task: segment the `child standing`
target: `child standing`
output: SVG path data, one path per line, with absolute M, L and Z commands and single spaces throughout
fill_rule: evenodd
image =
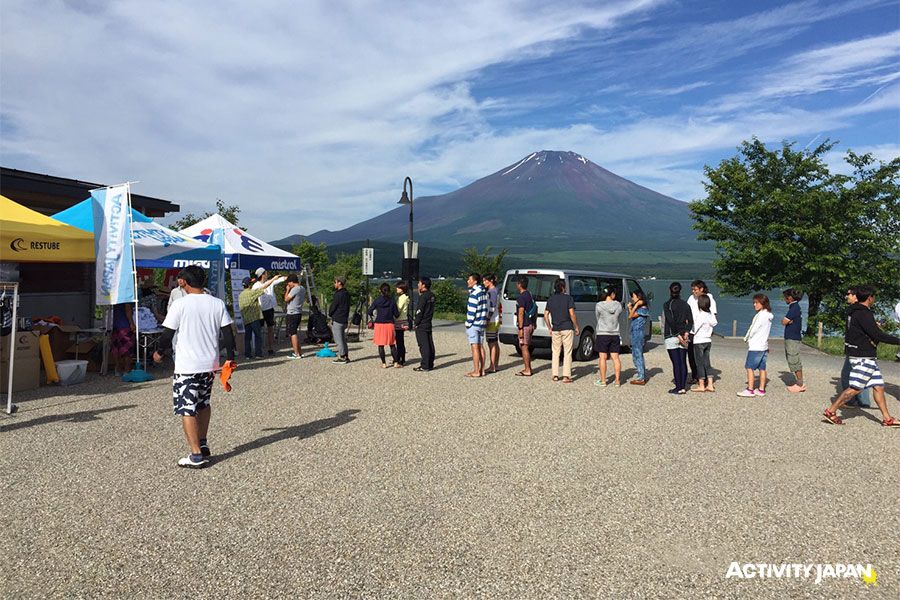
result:
M 773 318 L 769 298 L 763 294 L 756 294 L 753 298 L 753 305 L 756 313 L 744 339 L 748 344 L 748 352 L 745 364 L 748 382 L 747 388 L 736 395 L 742 397 L 765 396 L 766 378 L 766 360 L 768 352 L 768 339 Z M 759 387 L 755 388 L 755 370 L 759 370 L 760 374 Z
M 802 297 L 802 293 L 792 288 L 783 291 L 783 296 L 788 308 L 785 316 L 781 321 L 784 327 L 784 333 L 785 355 L 789 369 L 795 376 L 795 383 L 787 388 L 790 392 L 796 393 L 805 392 L 806 388 L 803 381 L 802 365 L 800 355 L 800 351 L 802 343 L 802 313 L 799 302 Z
M 693 337 L 693 347 L 694 359 L 698 375 L 698 385 L 690 390 L 693 392 L 715 392 L 711 368 L 710 355 L 713 330 L 717 323 L 716 317 L 711 311 L 712 302 L 708 294 L 702 294 L 697 299 L 698 310 L 694 318 Z

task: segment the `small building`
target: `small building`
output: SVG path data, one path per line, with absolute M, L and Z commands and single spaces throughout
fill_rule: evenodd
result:
M 59 316 L 66 323 L 90 327 L 95 303 L 94 296 L 94 263 L 47 264 L 43 263 L 16 263 L 15 267 L 4 263 L 0 279 L 17 277 L 20 283 L 21 303 L 21 316 Z M 0 166 L 0 193 L 11 200 L 43 214 L 53 215 L 90 197 L 90 191 L 107 185 L 25 171 Z M 133 193 L 131 197 L 132 207 L 148 217 L 161 217 L 180 211 L 180 206 L 169 201 Z

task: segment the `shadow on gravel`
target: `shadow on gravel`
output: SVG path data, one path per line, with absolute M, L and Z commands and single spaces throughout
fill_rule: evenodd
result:
M 246 452 L 258 449 L 280 441 L 296 438 L 300 440 L 308 438 L 346 424 L 352 422 L 360 411 L 359 409 L 348 409 L 338 413 L 333 417 L 321 419 L 300 425 L 283 428 L 267 428 L 262 430 L 275 432 L 250 442 L 244 443 L 223 454 L 216 456 L 211 466 L 215 465 Z
M 49 415 L 31 420 L 22 422 L 18 422 L 8 425 L 0 425 L 0 431 L 4 432 L 57 422 L 65 422 L 80 423 L 101 420 L 99 415 L 111 412 L 134 408 L 138 405 L 125 405 L 105 409 L 91 410 L 55 415 Z
M 467 357 L 463 358 L 454 361 L 443 363 L 436 364 L 433 370 L 438 370 L 451 367 L 457 365 L 467 363 L 472 363 L 472 357 Z

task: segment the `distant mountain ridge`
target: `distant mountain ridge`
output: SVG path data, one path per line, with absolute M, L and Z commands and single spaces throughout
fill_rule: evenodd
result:
M 529 254 L 563 250 L 647 250 L 708 249 L 707 245 L 696 240 L 687 204 L 634 183 L 603 168 L 577 153 L 546 150 L 532 153 L 518 161 L 455 191 L 443 195 L 416 198 L 414 206 L 415 239 L 424 245 L 457 250 L 469 246 L 507 247 L 513 253 Z M 281 245 L 287 240 L 306 238 L 315 243 L 324 242 L 329 245 L 367 239 L 401 242 L 407 235 L 408 206 L 399 207 L 339 231 L 322 230 L 306 236 L 291 236 L 273 243 Z

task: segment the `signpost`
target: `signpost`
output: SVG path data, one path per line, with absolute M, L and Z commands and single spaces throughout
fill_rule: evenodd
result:
M 374 275 L 374 249 L 370 247 L 364 247 L 362 250 L 362 275 L 369 277 Z

